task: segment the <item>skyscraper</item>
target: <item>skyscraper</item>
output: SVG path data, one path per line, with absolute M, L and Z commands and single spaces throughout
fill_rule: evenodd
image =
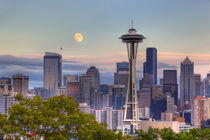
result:
M 13 85 L 14 89 L 14 92 L 20 93 L 24 95 L 24 96 L 28 93 L 29 87 L 29 76 L 24 75 L 20 74 L 15 74 L 17 75 L 13 75 L 12 78 Z
M 209 72 L 203 82 L 203 86 L 202 89 L 203 87 L 202 91 L 203 91 L 202 95 L 208 97 L 210 97 L 210 72 Z
M 127 62 L 118 62 L 117 64 L 117 68 L 115 73 L 114 74 L 114 84 L 117 85 L 125 85 L 127 89 L 128 83 L 129 69 L 129 63 Z
M 169 92 L 171 97 L 174 97 L 175 103 L 175 105 L 178 105 L 178 91 L 177 76 L 177 71 L 175 70 L 164 70 L 163 73 L 163 92 L 165 93 Z
M 67 82 L 66 85 L 67 91 L 67 95 L 70 96 L 74 97 L 74 100 L 79 103 L 80 101 L 80 82 Z
M 126 94 L 126 89 L 124 85 L 114 85 L 112 89 L 112 105 L 114 110 L 124 109 L 123 108 L 124 104 L 125 106 Z
M 158 86 L 153 85 L 152 88 L 151 92 L 152 90 L 151 104 L 150 109 L 151 113 L 151 117 L 157 120 L 160 120 L 161 118 L 161 113 L 166 111 L 167 107 L 167 100 L 166 96 L 162 91 L 162 89 L 157 87 Z
M 189 81 L 191 81 L 190 85 L 191 97 L 192 98 L 199 96 L 201 96 L 201 75 L 199 74 L 193 74 L 195 75 L 191 76 L 191 80 Z
M 9 95 L 13 94 L 13 89 L 11 81 L 11 78 L 2 77 L 1 79 L 0 77 L 0 94 L 11 94 Z
M 51 97 L 59 95 L 59 93 L 58 89 L 62 84 L 62 56 L 59 54 L 50 52 L 46 52 L 44 58 L 44 88 L 45 88 L 47 93 L 46 95 L 47 97 Z
M 92 85 L 91 82 L 91 77 L 86 74 L 83 74 L 83 75 L 79 77 L 80 89 L 80 103 L 88 103 L 86 104 L 90 105 L 90 99 L 91 85 Z
M 180 84 L 180 105 L 182 105 L 187 104 L 185 105 L 191 104 L 191 97 L 192 97 L 190 89 L 191 76 L 193 76 L 194 72 L 194 64 L 187 56 L 183 62 L 181 62 Z
M 92 66 L 87 70 L 86 75 L 89 76 L 91 79 L 91 88 L 93 88 L 97 90 L 100 88 L 100 75 L 99 70 L 94 66 Z
M 210 117 L 210 99 L 202 96 L 199 96 L 192 99 L 192 113 L 191 117 L 192 125 L 197 128 L 200 128 L 201 124 L 201 121 L 204 120 L 208 120 Z
M 63 82 L 64 86 L 67 86 L 67 83 L 72 82 L 78 82 L 79 78 L 79 76 L 77 75 L 71 75 L 67 74 L 69 75 L 64 75 L 64 84 Z
M 8 114 L 8 111 L 9 109 L 12 105 L 13 104 L 16 102 L 16 98 L 15 100 L 14 95 L 6 94 L 0 94 L 0 113 L 4 114 Z
M 146 62 L 144 62 L 144 73 L 146 73 L 152 75 L 152 83 L 150 84 L 155 84 L 156 86 L 157 82 L 157 49 L 155 48 L 147 48 L 146 51 Z

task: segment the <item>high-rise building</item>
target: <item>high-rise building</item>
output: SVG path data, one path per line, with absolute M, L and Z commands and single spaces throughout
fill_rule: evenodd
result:
M 24 95 L 24 96 L 28 93 L 29 87 L 29 76 L 24 75 L 20 74 L 17 74 L 12 76 L 12 81 L 14 89 L 14 92 L 20 93 Z
M 192 99 L 192 112 L 191 117 L 192 125 L 197 128 L 200 128 L 201 126 L 201 121 L 205 121 L 209 119 L 210 119 L 210 99 L 203 96 L 199 96 Z
M 174 97 L 172 97 L 169 95 L 167 95 L 167 100 L 166 98 L 167 102 L 166 100 L 167 104 L 167 111 L 165 112 L 171 113 L 175 113 L 177 110 L 177 106 L 175 104 Z
M 8 111 L 11 106 L 11 105 L 15 103 L 15 100 L 14 95 L 6 94 L 0 94 L 0 113 L 4 114 L 8 114 Z
M 76 102 L 80 102 L 80 82 L 67 82 L 66 85 L 67 90 L 67 94 L 68 96 L 72 96 Z
M 72 82 L 78 82 L 79 80 L 79 76 L 77 75 L 71 75 L 67 74 L 69 75 L 64 75 L 64 86 L 67 86 L 67 83 Z
M 167 107 L 167 103 L 166 96 L 162 91 L 163 90 L 157 87 L 158 86 L 153 85 L 152 88 L 151 106 L 150 109 L 151 113 L 151 117 L 157 120 L 160 120 L 161 118 L 161 113 L 166 111 Z
M 98 90 L 97 90 L 93 88 L 91 88 L 90 97 L 90 103 L 91 109 L 102 110 L 106 108 L 104 107 L 110 107 L 111 105 L 110 106 L 110 101 L 111 95 L 110 86 L 108 85 L 102 84 L 104 85 L 100 85 L 100 89 Z
M 196 96 L 201 96 L 201 75 L 199 74 L 194 74 L 193 76 L 192 74 L 190 81 L 191 81 L 190 86 L 191 95 L 192 97 L 190 98 L 198 97 Z
M 86 75 L 90 77 L 91 81 L 91 88 L 93 88 L 97 90 L 100 88 L 100 75 L 99 71 L 96 67 L 92 66 L 87 70 Z
M 139 99 L 139 108 L 143 108 L 148 107 L 150 108 L 151 104 L 151 88 L 145 88 L 147 87 L 143 88 L 140 90 Z
M 100 110 L 98 109 L 102 110 L 103 108 L 103 93 L 100 92 L 100 91 L 93 88 L 91 88 L 90 95 L 90 105 L 91 109 L 95 109 Z
M 96 110 L 95 109 L 94 114 L 96 117 L 96 121 L 98 121 L 100 123 L 105 123 L 107 124 L 107 128 L 113 130 L 115 130 L 116 132 L 117 127 L 122 127 L 123 123 L 123 115 L 124 111 L 122 110 L 114 110 L 110 107 L 107 107 L 103 110 Z
M 102 84 L 101 83 L 99 92 L 102 93 L 103 93 L 103 108 L 112 106 L 112 86 L 104 84 Z
M 152 83 L 150 84 L 155 84 L 156 86 L 157 82 L 157 49 L 155 48 L 147 48 L 146 51 L 146 62 L 144 64 L 144 73 L 146 73 L 152 75 Z
M 113 109 L 118 110 L 123 109 L 124 104 L 125 106 L 126 94 L 126 87 L 123 85 L 114 85 L 112 89 L 112 103 Z
M 163 92 L 165 93 L 169 92 L 171 97 L 174 97 L 175 103 L 177 106 L 178 104 L 178 91 L 177 76 L 177 71 L 175 70 L 164 70 L 163 73 Z
M 92 107 L 95 105 L 93 105 L 94 101 L 93 103 L 95 93 L 97 93 L 100 87 L 100 75 L 99 71 L 96 67 L 92 66 L 87 70 L 86 74 L 85 74 L 79 78 L 80 86 L 80 101 L 81 103 L 85 102 L 86 103 Z
M 2 77 L 1 79 L 0 77 L 0 94 L 10 94 L 10 96 L 13 92 L 13 89 L 11 81 L 11 78 Z
M 117 85 L 125 85 L 127 89 L 128 83 L 129 69 L 129 63 L 127 62 L 118 62 L 117 64 L 117 68 L 115 73 L 114 74 L 114 84 Z
M 44 58 L 44 88 L 45 88 L 47 93 L 47 97 L 49 97 L 58 96 L 59 94 L 58 88 L 62 85 L 62 56 L 59 54 L 50 52 L 46 52 Z
M 88 103 L 86 104 L 90 105 L 90 99 L 91 87 L 92 83 L 91 85 L 92 80 L 91 82 L 91 77 L 86 74 L 83 74 L 83 75 L 79 77 L 80 93 L 80 103 Z
M 190 84 L 191 80 L 190 82 L 192 75 L 193 77 L 194 71 L 194 64 L 187 56 L 183 62 L 181 62 L 180 84 L 180 105 L 186 105 L 191 104 L 192 92 L 190 90 Z
M 143 77 L 141 81 L 140 79 L 139 85 L 140 84 L 139 86 L 141 91 L 142 88 L 151 88 L 153 84 L 153 75 L 152 75 L 148 73 L 143 73 Z
M 46 93 L 44 87 L 36 87 L 33 89 L 33 93 L 37 96 L 39 96 L 43 98 L 44 100 L 46 97 Z
M 209 72 L 206 77 L 203 81 L 203 82 L 202 90 L 200 91 L 203 91 L 202 95 L 208 97 L 210 97 L 210 72 Z

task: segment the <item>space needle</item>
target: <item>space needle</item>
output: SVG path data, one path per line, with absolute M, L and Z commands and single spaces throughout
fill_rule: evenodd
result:
M 139 128 L 140 121 L 139 118 L 138 101 L 137 97 L 136 80 L 136 61 L 138 49 L 139 42 L 140 44 L 145 38 L 143 35 L 135 33 L 137 32 L 136 29 L 133 28 L 133 24 L 131 30 L 130 28 L 127 34 L 122 35 L 119 39 L 122 39 L 122 43 L 126 43 L 128 56 L 129 64 L 129 74 L 127 92 L 126 97 L 126 101 L 124 114 L 123 125 L 123 134 L 125 134 L 125 128 L 126 126 L 130 126 L 130 133 L 133 134 L 137 128 L 138 130 Z

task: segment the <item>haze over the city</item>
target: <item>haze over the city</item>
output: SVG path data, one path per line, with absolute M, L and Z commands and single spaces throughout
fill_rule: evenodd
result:
M 63 74 L 81 74 L 85 72 L 89 66 L 94 65 L 100 70 L 102 83 L 113 83 L 113 73 L 116 68 L 116 62 L 127 61 L 127 54 L 125 46 L 118 38 L 131 27 L 131 21 L 133 20 L 135 29 L 147 38 L 140 46 L 138 55 L 137 70 L 137 79 L 142 78 L 142 64 L 145 60 L 145 52 L 147 47 L 156 47 L 158 52 L 158 77 L 162 79 L 162 69 L 177 69 L 179 74 L 180 63 L 187 55 L 195 64 L 195 73 L 200 73 L 203 79 L 210 70 L 210 15 L 210 0 L 142 0 L 107 0 L 105 1 L 91 0 L 86 1 L 80 0 L 75 1 L 71 0 L 34 0 L 30 1 L 26 0 L 0 0 L 0 46 L 1 50 L 0 55 L 0 76 L 6 76 L 11 77 L 12 74 L 19 73 L 23 73 L 30 76 L 30 88 L 43 85 L 43 57 L 45 52 L 56 52 L 60 53 L 60 48 L 62 48 L 63 64 Z M 83 42 L 76 42 L 73 37 L 75 33 L 81 33 L 83 36 Z

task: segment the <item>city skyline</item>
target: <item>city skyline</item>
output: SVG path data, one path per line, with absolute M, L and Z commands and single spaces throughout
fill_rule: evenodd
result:
M 63 50 L 62 52 L 63 60 L 63 74 L 83 74 L 89 66 L 94 65 L 99 69 L 102 77 L 101 79 L 102 83 L 113 83 L 113 74 L 116 68 L 115 63 L 127 60 L 126 48 L 123 48 L 123 44 L 118 41 L 119 35 L 131 27 L 131 20 L 134 19 L 134 27 L 148 38 L 142 45 L 139 52 L 137 63 L 137 75 L 138 79 L 142 79 L 142 64 L 145 60 L 146 47 L 156 47 L 158 52 L 158 82 L 162 75 L 162 70 L 169 68 L 177 69 L 178 76 L 179 78 L 179 64 L 187 55 L 195 63 L 195 73 L 200 73 L 202 78 L 205 78 L 209 70 L 210 62 L 209 63 L 210 55 L 208 49 L 210 34 L 210 29 L 209 25 L 210 21 L 208 14 L 210 11 L 209 7 L 210 3 L 208 0 L 203 0 L 169 1 L 148 1 L 144 0 L 140 1 L 133 0 L 132 2 L 139 7 L 133 9 L 129 5 L 130 1 L 96 1 L 92 0 L 87 2 L 79 1 L 60 1 L 56 0 L 52 1 L 36 1 L 28 2 L 24 0 L 16 2 L 14 0 L 0 1 L 0 16 L 3 22 L 0 23 L 0 44 L 1 48 L 0 59 L 1 76 L 6 76 L 10 77 L 14 74 L 18 73 L 22 73 L 30 76 L 30 88 L 37 86 L 43 86 L 43 56 L 46 51 L 59 53 L 62 46 Z M 80 43 L 73 41 L 73 35 L 78 32 L 82 33 L 84 37 L 84 41 Z M 98 53 L 102 50 L 103 54 Z M 123 11 L 124 15 L 120 15 Z

